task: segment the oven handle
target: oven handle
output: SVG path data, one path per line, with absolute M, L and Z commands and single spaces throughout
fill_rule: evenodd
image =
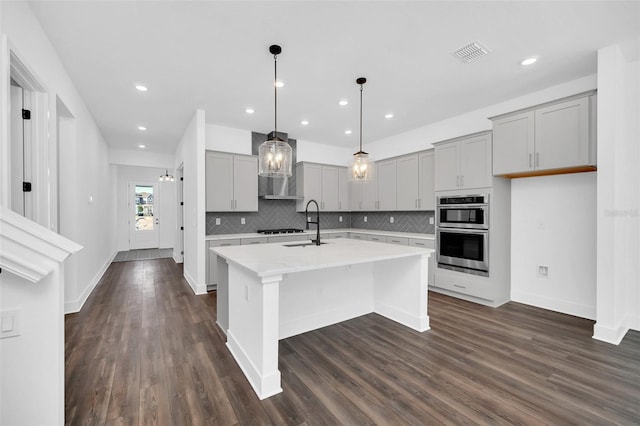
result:
M 482 207 L 488 208 L 489 204 L 487 203 L 478 203 L 474 204 L 437 204 L 438 208 L 470 208 L 477 207 L 484 208 Z
M 468 234 L 472 233 L 477 234 L 488 234 L 490 230 L 486 229 L 476 228 L 465 228 L 447 227 L 443 227 L 439 226 L 438 228 L 437 226 L 436 233 L 438 234 L 443 231 L 448 232 Z

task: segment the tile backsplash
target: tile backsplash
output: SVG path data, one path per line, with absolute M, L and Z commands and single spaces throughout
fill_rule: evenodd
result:
M 304 213 L 296 213 L 296 200 L 267 200 L 260 198 L 258 212 L 207 212 L 206 217 L 206 223 L 207 235 L 246 233 L 253 233 L 260 229 L 287 228 L 305 228 L 305 222 Z M 321 213 L 321 229 L 358 228 L 403 232 L 424 233 L 435 233 L 435 226 L 429 224 L 429 217 L 434 217 L 434 211 L 420 212 L 359 212 Z M 216 218 L 220 218 L 220 225 L 216 225 Z M 394 223 L 390 223 L 390 217 L 394 217 Z M 245 218 L 245 224 L 241 224 L 241 218 Z M 310 229 L 315 229 L 315 225 L 310 225 Z M 364 216 L 367 216 L 367 222 L 364 222 Z
M 435 225 L 430 224 L 429 218 L 435 218 L 435 211 L 388 211 L 386 212 L 351 212 L 351 227 L 356 228 L 378 230 L 400 232 L 422 233 L 435 234 Z M 389 220 L 393 216 L 393 223 Z M 364 220 L 365 216 L 367 219 L 366 223 Z

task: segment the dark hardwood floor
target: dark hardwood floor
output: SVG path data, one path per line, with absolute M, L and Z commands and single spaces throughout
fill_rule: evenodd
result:
M 283 340 L 279 346 L 283 393 L 260 402 L 225 346 L 225 337 L 216 324 L 216 294 L 195 297 L 182 276 L 182 268 L 169 259 L 113 263 L 79 314 L 66 317 L 66 424 L 175 424 L 279 424 L 411 424 L 640 424 L 640 332 L 630 332 L 618 347 L 591 339 L 593 322 L 515 303 L 494 309 L 431 293 L 428 300 L 432 329 L 421 334 L 374 314 Z

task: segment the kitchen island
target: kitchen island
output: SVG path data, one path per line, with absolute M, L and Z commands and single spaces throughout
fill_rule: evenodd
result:
M 210 248 L 218 257 L 219 281 L 217 299 L 217 322 L 227 336 L 227 345 L 260 399 L 268 398 L 282 391 L 278 361 L 278 340 L 374 312 L 421 332 L 429 329 L 429 318 L 427 312 L 427 293 L 428 259 L 434 250 L 421 248 L 347 239 L 331 239 L 319 246 L 303 242 Z

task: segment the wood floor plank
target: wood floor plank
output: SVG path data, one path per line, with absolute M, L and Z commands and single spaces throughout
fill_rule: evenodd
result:
M 233 425 L 440 424 L 640 424 L 640 332 L 631 331 L 618 347 L 592 339 L 593 321 L 560 314 L 512 302 L 495 309 L 430 292 L 428 306 L 432 329 L 421 334 L 378 315 L 372 314 L 279 341 L 279 364 L 284 392 L 264 401 L 259 400 L 225 345 L 226 337 L 216 323 L 216 292 L 196 297 L 182 276 L 182 267 L 170 259 L 160 259 L 113 263 L 79 313 L 65 317 L 65 423 L 70 424 L 186 425 L 217 424 Z

